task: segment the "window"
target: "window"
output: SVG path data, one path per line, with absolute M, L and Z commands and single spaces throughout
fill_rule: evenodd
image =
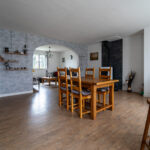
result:
M 39 56 L 35 54 L 33 56 L 33 67 L 34 69 L 38 69 L 39 67 Z
M 45 55 L 39 55 L 40 61 L 39 60 L 40 64 L 39 62 L 40 69 L 47 69 L 47 60 Z
M 33 68 L 36 69 L 47 69 L 47 59 L 46 55 L 38 54 L 34 54 L 33 57 Z

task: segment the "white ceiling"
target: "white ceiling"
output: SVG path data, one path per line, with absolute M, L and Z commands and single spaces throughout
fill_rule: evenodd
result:
M 41 46 L 35 49 L 38 51 L 49 51 L 49 46 L 50 46 L 50 51 L 60 52 L 65 51 L 71 50 L 68 48 L 63 46 L 57 45 L 52 45 L 51 43 L 51 45 L 47 45 Z
M 15 29 L 17 30 L 30 32 L 46 36 L 50 38 L 62 40 L 69 41 L 76 43 L 90 43 L 116 36 L 125 36 L 136 32 L 141 30 L 145 27 L 150 25 L 150 0 L 0 0 L 0 26 L 6 28 Z

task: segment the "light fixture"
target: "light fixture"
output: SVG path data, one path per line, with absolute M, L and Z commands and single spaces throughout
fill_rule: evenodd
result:
M 27 54 L 27 34 L 25 34 L 25 43 L 23 49 L 24 54 Z
M 51 50 L 51 46 L 49 45 L 48 57 L 52 57 L 53 56 L 53 52 Z
M 10 31 L 10 50 L 12 50 L 12 44 L 13 46 L 12 42 L 13 38 L 13 33 L 14 32 Z

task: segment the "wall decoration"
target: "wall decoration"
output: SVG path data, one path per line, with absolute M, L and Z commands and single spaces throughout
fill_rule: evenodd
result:
M 72 60 L 73 59 L 73 55 L 70 55 L 70 59 Z
M 8 62 L 5 62 L 4 64 L 6 68 L 6 70 L 12 69 L 11 68 Z
M 15 63 L 19 61 L 15 60 L 6 60 L 2 57 L 0 55 L 0 62 L 4 62 L 5 69 L 10 71 L 21 70 L 27 70 L 27 68 L 25 67 L 20 67 L 14 68 L 16 67 L 10 67 L 10 64 L 8 63 Z M 5 54 L 16 55 L 26 55 L 22 52 L 19 52 L 17 49 L 16 51 L 10 52 L 5 52 Z
M 90 60 L 98 60 L 98 52 L 93 52 L 91 53 L 90 54 Z
M 23 50 L 23 54 L 27 54 L 27 47 L 25 43 Z
M 65 62 L 65 58 L 62 58 L 62 62 Z
M 5 47 L 4 50 L 5 53 L 9 52 L 9 48 L 7 47 Z
M 25 34 L 25 43 L 23 49 L 23 53 L 26 54 L 27 54 L 27 39 L 28 41 L 27 37 L 28 39 L 27 34 Z
M 4 59 L 0 54 L 0 62 L 3 62 L 4 60 Z

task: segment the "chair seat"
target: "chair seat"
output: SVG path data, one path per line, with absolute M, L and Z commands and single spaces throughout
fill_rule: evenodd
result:
M 100 88 L 96 90 L 99 92 L 105 92 L 109 91 L 109 87 L 104 87 L 106 88 Z
M 61 90 L 66 91 L 66 87 L 60 87 Z M 71 91 L 71 87 L 68 87 L 69 93 Z
M 87 90 L 82 90 L 82 95 L 85 96 L 91 95 L 91 92 Z M 72 90 L 71 92 L 78 95 L 80 94 L 80 92 L 75 90 Z

